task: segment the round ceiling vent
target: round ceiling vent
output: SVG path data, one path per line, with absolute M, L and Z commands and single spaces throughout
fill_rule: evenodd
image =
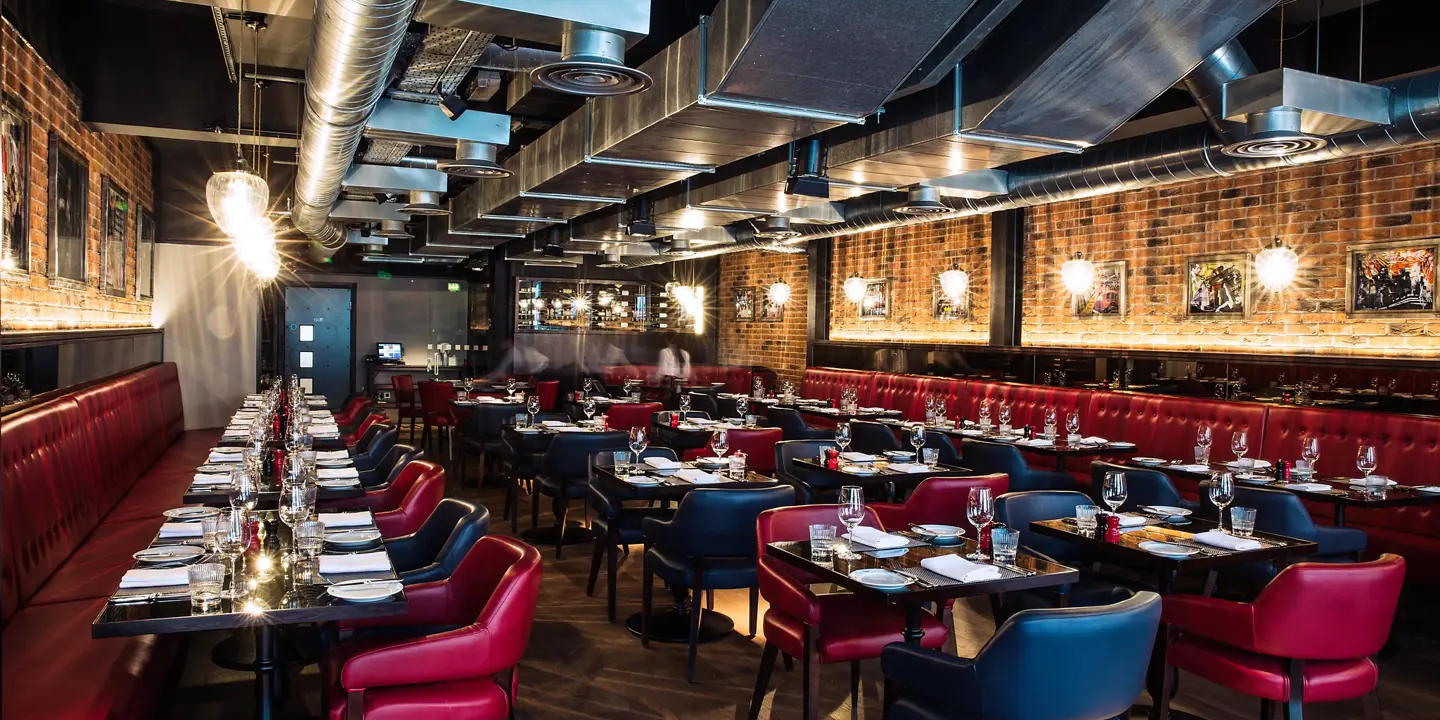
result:
M 789 239 L 799 237 L 802 233 L 791 228 L 789 218 L 782 216 L 769 216 L 761 227 L 757 229 L 755 233 L 756 237 L 768 239 Z
M 894 209 L 896 213 L 907 215 L 933 215 L 951 213 L 955 211 L 939 200 L 939 193 L 936 188 L 927 186 L 917 186 L 907 192 L 907 202 Z
M 450 214 L 448 208 L 441 204 L 438 192 L 426 191 L 410 191 L 409 196 L 409 202 L 396 211 L 400 213 L 415 216 L 444 216 Z
M 380 222 L 379 229 L 372 232 L 373 235 L 389 239 L 413 239 L 414 236 L 407 231 L 403 221 L 393 220 L 384 220 Z
M 640 92 L 650 87 L 653 81 L 648 74 L 624 65 L 625 40 L 620 34 L 567 22 L 562 40 L 561 60 L 535 68 L 530 75 L 536 85 L 563 93 L 585 96 L 612 96 Z
M 455 159 L 437 161 L 437 168 L 451 175 L 478 178 L 504 178 L 512 175 L 511 171 L 503 167 L 495 161 L 497 150 L 496 146 L 487 143 L 458 140 Z
M 1329 143 L 1326 138 L 1304 132 L 1301 128 L 1301 111 L 1295 108 L 1280 106 L 1266 111 L 1250 113 L 1246 119 L 1246 137 L 1241 141 L 1224 146 L 1221 151 L 1227 155 L 1239 157 L 1284 157 L 1323 149 Z

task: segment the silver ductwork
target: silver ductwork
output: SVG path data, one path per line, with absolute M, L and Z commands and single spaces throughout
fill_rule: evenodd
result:
M 1211 127 L 1226 145 L 1242 141 L 1245 137 L 1245 123 L 1225 119 L 1223 105 L 1225 84 L 1256 74 L 1256 68 L 1238 39 L 1231 39 L 1211 54 L 1185 78 L 1184 84 Z
M 388 76 L 415 8 L 416 0 L 317 0 L 306 72 L 305 101 L 293 194 L 292 220 L 296 228 L 333 253 L 345 244 L 346 233 L 328 220 L 330 209 L 341 193 L 341 182 L 356 152 L 365 124 L 384 90 Z
M 1226 144 L 1224 151 L 1228 156 L 1283 156 L 1313 151 L 1324 147 L 1324 136 L 1346 133 L 1390 121 L 1388 88 L 1285 68 L 1278 69 L 1227 82 L 1223 90 L 1223 114 L 1228 121 L 1244 120 L 1246 125 L 1245 139 Z
M 652 78 L 642 71 L 627 67 L 624 62 L 625 38 L 618 33 L 573 22 L 565 22 L 560 59 L 536 68 L 530 72 L 533 83 L 556 92 L 585 96 L 608 96 L 629 94 L 644 91 L 652 85 Z

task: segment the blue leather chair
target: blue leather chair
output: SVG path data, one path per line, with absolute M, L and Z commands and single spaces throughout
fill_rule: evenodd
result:
M 772 407 L 768 411 L 769 426 L 781 428 L 785 440 L 833 439 L 834 435 L 833 430 L 827 429 L 811 428 L 805 422 L 802 415 L 796 410 L 789 408 Z
M 533 436 L 513 436 L 502 431 L 501 441 L 502 451 L 501 471 L 509 478 L 505 505 L 506 513 L 511 519 L 512 528 L 519 528 L 519 500 L 523 484 L 528 483 L 539 473 L 545 447 Z M 535 421 L 539 423 L 549 420 L 569 422 L 570 418 L 563 413 L 542 413 L 535 415 Z M 512 406 L 509 416 L 502 419 L 502 427 L 512 427 L 515 414 L 525 414 L 516 406 Z
M 1034 470 L 1030 467 L 1018 447 L 1009 444 L 964 438 L 962 442 L 961 453 L 964 465 L 979 474 L 1004 473 L 1010 477 L 1010 489 L 1014 492 L 1036 490 L 1069 490 L 1074 488 L 1076 482 L 1069 474 L 1055 471 Z
M 459 427 L 459 485 L 464 486 L 466 474 L 466 455 L 471 452 L 479 456 L 479 464 L 482 482 L 488 468 L 497 465 L 496 460 L 503 454 L 504 446 L 502 440 L 504 421 L 513 417 L 516 411 L 514 406 L 494 404 L 478 404 L 466 409 L 466 414 Z
M 607 597 L 608 619 L 612 624 L 616 619 L 616 586 L 618 567 L 618 553 L 622 548 L 628 555 L 628 546 L 644 542 L 642 524 L 646 518 L 670 519 L 675 511 L 667 507 L 624 507 L 625 498 L 614 495 L 592 479 L 589 485 L 589 504 L 592 511 L 592 529 L 595 533 L 594 550 L 587 586 L 586 594 L 593 597 L 602 557 L 606 559 L 607 575 Z M 673 449 L 662 447 L 651 447 L 641 454 L 641 459 L 658 457 L 674 461 L 678 459 Z M 608 465 L 601 458 L 596 464 Z
M 1357 561 L 1367 546 L 1368 538 L 1364 531 L 1353 527 L 1317 526 L 1299 497 L 1285 490 L 1242 486 L 1237 483 L 1231 507 L 1247 507 L 1257 509 L 1255 530 L 1315 542 L 1319 548 L 1314 555 L 1292 558 L 1293 561 L 1344 563 Z M 1245 594 L 1256 592 L 1265 586 L 1279 571 L 1273 562 L 1255 562 L 1226 566 L 1219 571 L 1219 578 L 1228 583 L 1238 582 L 1246 586 Z M 1200 486 L 1202 500 L 1196 516 L 1215 522 L 1219 517 L 1218 510 L 1209 499 L 1209 481 L 1203 481 Z M 1224 527 L 1230 527 L 1227 507 Z M 1229 584 L 1227 588 L 1235 590 L 1235 585 Z
M 945 465 L 957 466 L 961 465 L 959 453 L 950 439 L 945 434 L 937 432 L 926 432 L 925 443 L 921 448 L 935 448 L 938 452 L 938 462 Z M 906 438 L 904 450 L 914 450 Z
M 382 433 L 396 427 L 383 420 L 371 424 L 349 450 L 350 457 L 358 459 L 363 456 L 368 456 L 370 450 L 377 437 Z M 377 459 L 383 454 L 383 450 L 373 457 Z M 396 438 L 398 442 L 398 431 Z
M 1003 610 L 1007 612 L 1019 609 L 1056 607 L 1065 604 L 1072 606 L 1089 606 L 1106 605 L 1126 599 L 1134 593 L 1127 586 L 1135 582 L 1085 570 L 1092 562 L 1080 549 L 1079 545 L 1040 534 L 1029 529 L 1033 522 L 1074 516 L 1076 506 L 1093 504 L 1089 497 L 1077 491 L 1052 490 L 1005 493 L 995 500 L 995 520 L 1019 531 L 1021 548 L 1025 551 L 1081 570 L 1081 581 L 1065 586 L 1005 593 Z M 1061 596 L 1066 596 L 1066 603 L 1061 602 Z
M 691 408 L 695 411 L 705 412 L 709 418 L 716 418 L 720 417 L 718 405 L 714 396 L 708 393 L 699 393 L 694 392 L 688 393 L 691 400 Z
M 681 501 L 672 519 L 646 518 L 642 526 L 646 546 L 643 578 L 642 645 L 648 646 L 648 622 L 651 612 L 654 576 L 660 576 L 671 588 L 691 588 L 690 635 L 687 680 L 694 680 L 702 608 L 701 599 L 705 590 L 750 588 L 750 637 L 755 635 L 759 595 L 758 585 L 756 519 L 765 510 L 794 504 L 795 494 L 790 487 L 762 487 L 758 488 L 694 489 Z
M 600 433 L 560 433 L 553 438 L 542 457 L 540 471 L 535 477 L 534 490 L 532 497 L 532 528 L 538 526 L 539 503 L 541 496 L 551 497 L 556 530 L 556 559 L 561 558 L 564 541 L 568 505 L 571 500 L 585 500 L 589 494 L 589 475 L 593 457 L 598 453 L 628 450 L 628 435 L 622 432 Z
M 381 423 L 376 423 L 369 428 L 364 436 L 368 441 L 363 439 L 357 446 L 365 449 L 353 455 L 353 461 L 357 470 L 362 472 L 373 468 L 398 441 L 398 430 L 393 426 Z
M 1157 470 L 1141 469 L 1099 461 L 1091 463 L 1091 491 L 1097 505 L 1103 505 L 1098 499 L 1102 493 L 1105 476 L 1110 472 L 1124 472 L 1126 477 L 1127 500 L 1119 509 L 1123 511 L 1137 511 L 1141 506 L 1156 505 L 1187 508 L 1194 511 L 1199 509 L 1200 503 L 1182 498 L 1171 479 L 1165 474 Z
M 490 526 L 490 514 L 485 507 L 453 498 L 445 498 L 436 508 L 416 532 L 386 541 L 386 550 L 401 581 L 406 585 L 446 579 L 450 575 L 476 541 L 487 534 Z
M 891 450 L 909 449 L 907 445 L 903 449 L 891 425 L 870 421 L 853 420 L 849 422 L 851 434 L 850 450 L 865 453 L 878 454 Z
M 775 478 L 794 488 L 798 501 L 803 504 L 815 503 L 817 493 L 834 493 L 843 484 L 836 478 L 828 474 L 799 467 L 790 462 L 794 458 L 816 459 L 822 449 L 836 447 L 834 440 L 783 440 L 775 444 Z
M 408 462 L 422 456 L 423 452 L 409 445 L 396 443 L 391 445 L 389 449 L 371 468 L 359 471 L 360 482 L 366 489 L 373 489 L 387 484 L 392 480 L 397 468 L 403 467 Z M 398 436 L 398 430 L 394 433 Z
M 1161 615 L 1162 599 L 1154 593 L 1144 592 L 1112 605 L 1024 611 L 1008 619 L 974 658 L 960 658 L 905 643 L 889 644 L 881 654 L 882 671 L 897 692 L 889 716 L 892 720 L 1095 720 L 1128 716 L 1132 704 L 1140 696 Z M 1063 672 L 1055 672 L 1055 658 L 1072 658 Z

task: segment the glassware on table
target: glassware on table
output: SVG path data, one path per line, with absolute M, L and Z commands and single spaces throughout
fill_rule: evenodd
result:
M 1370 386 L 1373 391 L 1377 391 L 1379 384 L 1380 380 L 1378 375 L 1371 377 L 1370 382 Z
M 1378 450 L 1376 446 L 1370 445 L 1361 445 L 1357 451 L 1356 464 L 1358 470 L 1368 479 L 1370 475 L 1374 473 L 1378 465 Z
M 1319 437 L 1307 436 L 1301 440 L 1301 458 L 1308 464 L 1308 468 L 1313 472 L 1317 472 L 1317 465 L 1321 452 Z
M 988 400 L 982 402 L 979 407 L 977 417 L 977 424 L 984 430 L 988 430 L 991 425 L 991 405 Z
M 646 430 L 643 426 L 635 426 L 630 429 L 628 441 L 629 446 L 635 457 L 635 461 L 638 465 L 641 459 L 641 455 L 648 447 L 648 436 Z
M 1253 535 L 1256 517 L 1257 509 L 1237 506 L 1229 509 L 1232 535 L 1243 538 L 1248 538 Z
M 208 514 L 201 518 L 202 534 L 202 541 L 204 548 L 208 553 L 215 554 L 219 554 L 219 534 L 221 526 L 221 513 Z
M 469 399 L 471 393 L 474 387 L 474 377 L 467 376 L 463 379 L 462 384 L 465 395 L 465 399 Z
M 1201 425 L 1197 430 L 1196 443 L 1197 447 L 1205 449 L 1208 458 L 1208 452 L 1212 445 L 1213 439 L 1213 432 L 1211 427 L 1207 425 Z
M 1209 496 L 1212 503 L 1217 509 L 1217 521 L 1220 531 L 1224 531 L 1225 508 L 1234 500 L 1234 477 L 1232 473 L 1226 472 L 1220 472 L 1212 475 L 1209 491 Z
M 1237 465 L 1244 467 L 1249 467 L 1244 458 L 1248 451 L 1248 435 L 1246 431 L 1242 430 L 1232 431 L 1231 444 L 1231 448 L 1237 460 Z
M 219 612 L 222 592 L 226 570 L 225 565 L 218 563 L 202 563 L 187 566 L 188 589 L 192 615 L 201 615 Z
M 305 520 L 294 527 L 292 533 L 294 549 L 302 556 L 311 561 L 315 560 L 323 551 L 325 526 L 320 520 Z
M 909 442 L 914 449 L 918 458 L 921 448 L 926 444 L 926 430 L 924 425 L 920 424 L 911 425 L 909 436 Z
M 514 426 L 518 428 L 528 427 L 529 425 L 527 413 L 516 413 L 513 419 Z
M 992 554 L 995 561 L 1005 563 L 1014 564 L 1018 550 L 1019 531 L 1002 525 L 998 525 L 991 529 L 991 542 Z
M 923 463 L 928 467 L 935 468 L 938 464 L 939 456 L 939 452 L 938 448 L 930 447 L 924 447 L 921 452 Z
M 834 440 L 840 452 L 842 453 L 846 452 L 851 442 L 851 431 L 849 423 L 839 423 L 836 428 Z
M 248 512 L 254 510 L 258 500 L 259 490 L 257 481 L 259 473 L 242 466 L 232 469 L 230 473 L 230 484 L 227 490 L 227 497 L 231 508 Z
M 243 598 L 245 594 L 244 584 L 240 581 L 236 565 L 237 561 L 243 554 L 248 544 L 248 524 L 246 515 L 241 509 L 222 509 L 220 515 L 221 519 L 217 534 L 217 543 L 220 553 L 229 560 L 230 587 L 222 592 L 223 597 L 234 599 Z
M 266 456 L 266 451 L 264 447 L 255 447 L 253 446 L 242 449 L 242 467 L 256 473 L 263 472 L 264 461 Z
M 837 513 L 839 521 L 847 528 L 848 536 L 846 546 L 836 549 L 835 555 L 840 558 L 850 560 L 856 559 L 858 555 L 853 551 L 853 532 L 866 516 L 863 488 L 859 486 L 841 486 L 839 493 L 839 505 Z
M 1068 436 L 1076 438 L 1080 437 L 1080 416 L 1078 412 L 1074 411 L 1069 411 L 1066 415 L 1066 427 Z
M 1001 432 L 1007 432 L 1010 430 L 1011 412 L 1011 407 L 1007 404 L 1001 404 L 999 409 L 998 418 Z
M 1088 505 L 1077 505 L 1075 509 L 1076 515 L 1075 514 L 1077 528 L 1083 533 L 1092 534 L 1096 531 L 1099 506 Z
M 514 396 L 517 385 L 517 381 L 513 378 L 507 378 L 505 385 L 506 389 L 507 395 Z
M 1111 513 L 1116 513 L 1125 502 L 1128 496 L 1126 477 L 1125 472 L 1115 471 L 1105 473 L 1102 489 L 1102 500 L 1109 508 Z
M 279 516 L 282 522 L 293 530 L 299 523 L 309 518 L 315 509 L 317 490 L 316 486 L 302 481 L 303 482 L 288 482 L 282 487 L 278 504 Z
M 595 399 L 591 397 L 587 397 L 584 401 L 582 409 L 588 421 L 593 422 L 593 417 L 597 410 L 597 404 Z
M 718 427 L 712 434 L 710 442 L 711 449 L 715 452 L 717 457 L 723 458 L 729 447 L 728 429 L 724 427 Z
M 990 487 L 975 487 L 970 489 L 966 510 L 967 519 L 976 531 L 976 538 L 980 538 L 985 529 L 992 521 L 994 517 L 993 500 Z M 966 555 L 967 559 L 976 560 L 988 559 L 986 555 L 982 552 L 978 544 L 975 552 Z
M 682 414 L 691 412 L 691 397 L 689 393 L 681 393 L 679 400 L 679 409 Z
M 535 424 L 535 418 L 540 410 L 540 404 L 538 395 L 532 394 L 527 401 L 526 409 L 530 416 L 531 424 Z
M 1208 466 L 1210 454 L 1210 447 L 1197 445 L 1194 449 L 1194 454 L 1195 464 L 1200 465 Z
M 1043 434 L 1047 437 L 1054 439 L 1057 437 L 1058 429 L 1058 422 L 1056 409 L 1052 407 L 1046 407 L 1043 417 Z
M 728 465 L 729 475 L 732 480 L 743 481 L 746 476 L 746 467 L 747 457 L 745 453 L 738 451 L 729 458 Z
M 811 560 L 818 564 L 830 564 L 833 558 L 836 534 L 836 526 L 828 524 L 815 524 L 809 526 L 809 533 Z
M 629 455 L 629 451 L 613 451 L 612 462 L 614 471 L 617 477 L 621 479 L 628 478 L 630 469 Z
M 736 416 L 743 418 L 748 414 L 748 409 L 749 407 L 747 398 L 744 396 L 740 396 L 735 399 L 736 411 Z

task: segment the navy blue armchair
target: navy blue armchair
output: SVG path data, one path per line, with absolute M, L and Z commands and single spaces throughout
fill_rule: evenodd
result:
M 389 449 L 371 468 L 359 471 L 360 482 L 366 489 L 373 489 L 387 484 L 392 480 L 397 469 L 424 453 L 409 445 L 396 443 L 391 445 Z
M 541 472 L 536 475 L 532 503 L 532 528 L 538 526 L 539 500 L 543 495 L 552 498 L 552 509 L 555 519 L 556 537 L 555 541 L 556 559 L 560 558 L 565 540 L 568 505 L 571 500 L 583 500 L 588 497 L 590 467 L 593 459 L 598 453 L 629 449 L 627 433 L 617 431 L 602 433 L 560 433 L 552 439 L 541 460 Z
M 1194 511 L 1199 509 L 1200 503 L 1182 498 L 1171 479 L 1165 474 L 1157 470 L 1141 469 L 1099 461 L 1091 463 L 1091 492 L 1097 500 L 1096 505 L 1103 505 L 1098 500 L 1102 493 L 1105 476 L 1110 472 L 1123 472 L 1126 477 L 1127 500 L 1119 509 L 1123 511 L 1132 511 L 1144 506 L 1152 506 L 1157 505 L 1186 508 Z
M 1091 606 L 1106 605 L 1126 599 L 1133 594 L 1128 585 L 1136 585 L 1134 581 L 1084 570 L 1092 561 L 1079 549 L 1079 545 L 1031 531 L 1032 522 L 1074 517 L 1076 506 L 1093 504 L 1090 498 L 1077 491 L 1051 490 L 1006 493 L 995 500 L 995 520 L 1019 531 L 1021 548 L 1025 551 L 1081 570 L 1080 582 L 1057 588 L 1044 588 L 1006 593 L 1004 597 L 1004 610 L 1011 611 L 1018 609 L 1055 607 L 1065 604 L 1073 606 Z
M 642 522 L 646 546 L 643 577 L 642 644 L 648 646 L 654 577 L 658 576 L 672 588 L 690 588 L 692 592 L 687 680 L 694 681 L 698 639 L 702 617 L 701 599 L 704 590 L 750 588 L 750 636 L 755 634 L 758 608 L 757 549 L 756 529 L 757 517 L 766 510 L 793 504 L 795 496 L 793 488 L 783 487 L 694 489 L 684 497 L 671 520 L 648 518 Z
M 823 449 L 837 447 L 832 440 L 820 440 L 783 440 L 775 444 L 775 478 L 793 487 L 798 501 L 803 504 L 814 503 L 816 493 L 834 493 L 842 483 L 829 474 L 796 466 L 791 461 L 796 458 L 816 459 Z
M 398 428 L 385 424 L 377 423 L 368 428 L 366 434 L 367 440 L 356 446 L 365 448 L 353 456 L 353 461 L 357 470 L 362 472 L 372 469 L 398 441 Z
M 1127 716 L 1143 688 L 1147 667 L 1161 616 L 1161 597 L 1146 591 L 1113 605 L 1025 611 L 1010 617 L 974 658 L 959 658 L 910 644 L 896 643 L 886 646 L 881 655 L 882 671 L 899 695 L 894 698 L 889 717 L 893 720 L 1093 720 Z M 1075 658 L 1062 672 L 1055 672 L 1055 658 Z M 1027 678 L 1043 678 L 1042 687 L 1021 688 Z
M 715 397 L 708 393 L 701 393 L 693 392 L 688 394 L 691 400 L 691 406 L 692 410 L 706 413 L 708 418 L 719 418 L 719 408 Z
M 586 591 L 587 596 L 593 596 L 598 578 L 601 559 L 605 558 L 607 567 L 608 619 L 612 624 L 616 619 L 616 586 L 618 567 L 618 552 L 623 549 L 628 554 L 628 546 L 643 542 L 642 522 L 647 518 L 670 519 L 675 511 L 667 507 L 624 507 L 624 499 L 607 490 L 606 486 L 595 482 L 592 477 L 589 487 L 589 503 L 592 513 L 592 529 L 595 535 L 593 556 Z M 667 447 L 651 447 L 641 454 L 641 459 L 658 458 L 677 460 L 675 452 Z M 601 466 L 611 465 L 614 461 L 606 462 L 602 455 L 595 463 Z
M 784 440 L 833 439 L 834 435 L 833 430 L 814 428 L 808 426 L 799 412 L 793 409 L 773 407 L 768 410 L 769 425 L 782 429 Z
M 519 528 L 519 499 L 522 492 L 522 484 L 530 482 L 539 473 L 545 447 L 542 441 L 535 436 L 516 435 L 508 434 L 502 431 L 501 441 L 502 449 L 502 470 L 509 480 L 503 514 L 511 518 L 512 527 Z M 549 413 L 541 412 L 534 417 L 536 424 L 549 420 L 567 422 L 571 420 L 567 414 L 554 412 Z M 502 419 L 502 428 L 512 426 L 514 415 L 526 413 L 517 406 L 512 406 L 508 418 Z
M 1366 548 L 1368 538 L 1364 531 L 1353 527 L 1337 527 L 1317 525 L 1299 497 L 1285 490 L 1240 486 L 1237 482 L 1230 507 L 1249 507 L 1257 510 L 1255 530 L 1315 542 L 1319 548 L 1314 555 L 1293 558 L 1292 561 L 1329 562 L 1355 562 Z M 1257 591 L 1265 586 L 1279 571 L 1273 562 L 1254 562 L 1227 566 L 1218 573 L 1221 579 L 1231 584 L 1226 586 L 1235 591 L 1237 582 L 1246 586 L 1248 591 Z M 1197 514 L 1200 518 L 1216 521 L 1219 517 L 1218 510 L 1209 499 L 1209 481 L 1203 481 L 1200 488 L 1202 499 Z M 1230 520 L 1227 507 L 1224 525 L 1229 529 Z
M 964 438 L 962 442 L 961 451 L 964 465 L 979 474 L 1003 473 L 1009 476 L 1011 491 L 1048 490 L 1069 490 L 1075 487 L 1074 478 L 1064 472 L 1033 470 L 1026 461 L 1019 448 L 1009 444 Z
M 902 446 L 890 425 L 872 421 L 851 420 L 849 424 L 851 433 L 851 442 L 850 449 L 857 452 L 877 454 L 892 450 L 901 450 Z
M 479 539 L 487 534 L 490 526 L 490 514 L 485 507 L 453 498 L 445 498 L 436 508 L 416 532 L 386 541 L 386 550 L 402 582 L 406 585 L 441 580 L 450 576 L 469 550 Z

